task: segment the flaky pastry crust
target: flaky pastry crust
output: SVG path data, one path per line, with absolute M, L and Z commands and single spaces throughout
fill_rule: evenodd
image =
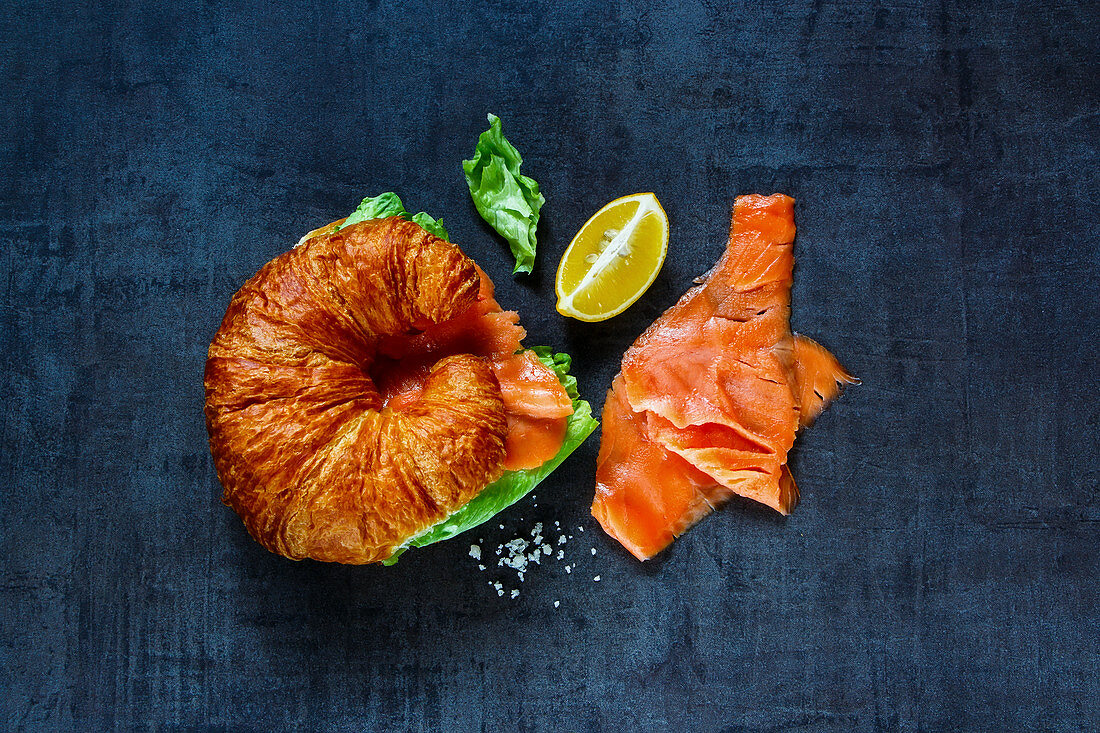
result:
M 506 420 L 499 387 L 487 362 L 473 355 L 452 355 L 434 364 L 421 397 L 396 411 L 386 406 L 370 375 L 379 341 L 385 336 L 411 333 L 460 314 L 477 301 L 480 278 L 474 263 L 452 244 L 432 236 L 413 223 L 395 218 L 358 223 L 333 233 L 333 225 L 315 231 L 301 245 L 269 262 L 234 295 L 208 354 L 205 373 L 206 416 L 214 462 L 224 488 L 223 501 L 240 515 L 252 536 L 266 548 L 287 557 L 360 564 L 384 560 L 406 539 L 449 516 L 502 474 Z

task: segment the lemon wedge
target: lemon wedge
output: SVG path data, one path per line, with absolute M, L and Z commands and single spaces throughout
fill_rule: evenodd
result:
M 637 300 L 653 283 L 663 264 L 667 252 L 668 230 L 667 216 L 653 193 L 640 193 L 615 199 L 596 212 L 583 226 L 566 249 L 556 274 L 557 311 L 563 315 L 590 322 L 606 320 L 622 312 Z

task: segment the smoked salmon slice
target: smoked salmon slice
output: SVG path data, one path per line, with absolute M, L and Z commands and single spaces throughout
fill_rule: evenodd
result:
M 787 515 L 798 502 L 798 489 L 785 463 L 798 429 L 814 420 L 845 383 L 858 383 L 827 350 L 812 340 L 793 334 L 788 326 L 794 238 L 793 198 L 779 194 L 737 197 L 726 252 L 704 280 L 655 321 L 627 351 L 605 402 L 592 512 L 606 532 L 642 561 L 654 556 L 705 515 L 736 494 L 755 500 Z

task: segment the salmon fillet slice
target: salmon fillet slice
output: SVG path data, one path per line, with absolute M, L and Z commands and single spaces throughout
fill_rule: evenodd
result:
M 793 334 L 788 326 L 794 238 L 793 198 L 779 194 L 737 197 L 726 252 L 703 280 L 653 323 L 627 351 L 605 402 L 592 512 L 604 529 L 640 560 L 648 559 L 671 543 L 673 539 L 735 494 L 752 499 L 787 515 L 798 502 L 798 489 L 785 463 L 798 429 L 814 420 L 845 383 L 857 383 L 828 351 L 812 340 Z

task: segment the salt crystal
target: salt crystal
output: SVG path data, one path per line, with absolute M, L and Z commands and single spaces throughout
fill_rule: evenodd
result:
M 548 544 L 543 544 L 542 547 L 543 554 L 548 555 L 550 555 L 552 552 L 551 546 Z
M 566 538 L 564 535 L 560 535 L 558 539 L 558 544 L 561 545 L 566 543 Z
M 571 567 L 567 565 L 565 566 L 565 570 L 567 574 L 571 573 Z
M 591 549 L 591 553 L 594 557 L 596 554 L 596 549 L 594 548 Z
M 560 606 L 560 602 L 558 601 L 554 601 L 554 607 L 557 608 Z
M 564 559 L 564 552 L 563 550 L 559 550 L 556 556 L 556 559 L 560 561 L 560 560 Z
M 479 570 L 484 571 L 486 568 L 486 566 L 482 564 L 478 564 Z
M 594 582 L 599 582 L 601 578 L 600 579 L 600 575 L 597 575 L 593 577 Z
M 519 590 L 513 589 L 511 592 L 511 599 L 515 599 L 516 598 L 520 595 L 520 591 Z
M 469 556 L 475 559 L 481 559 L 481 550 L 480 546 L 476 545 L 470 545 Z

